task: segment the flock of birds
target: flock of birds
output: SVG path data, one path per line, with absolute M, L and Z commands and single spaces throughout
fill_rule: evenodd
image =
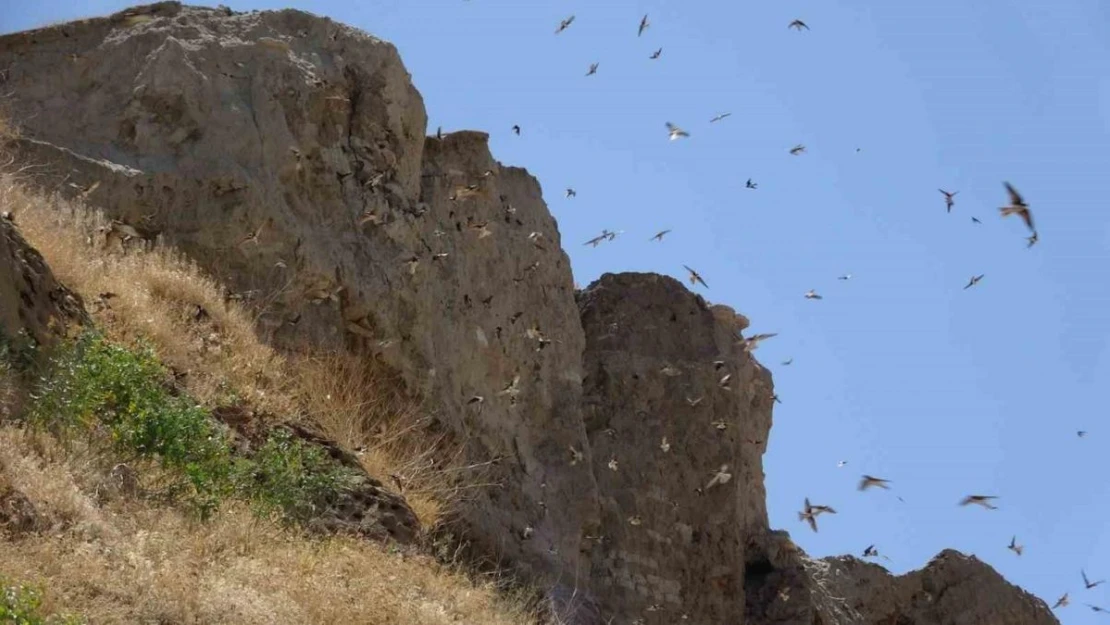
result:
M 1033 247 L 1039 239 L 1030 206 L 1010 182 L 1002 182 L 1007 195 L 1007 203 L 998 209 L 1001 217 L 1018 216 L 1028 230 L 1027 247 Z M 823 514 L 837 514 L 832 506 L 811 503 L 807 496 L 802 511 L 798 512 L 799 520 L 808 524 L 814 532 L 818 531 L 818 517 Z M 994 503 L 998 498 L 992 495 L 970 494 L 957 503 L 961 506 L 976 505 L 988 510 L 996 510 Z M 869 475 L 863 475 L 858 486 L 858 491 L 866 491 L 871 488 L 891 489 L 891 480 Z M 690 132 L 667 120 L 664 125 L 670 142 L 690 138 Z M 586 241 L 584 245 L 595 247 L 603 243 L 612 241 L 623 232 L 603 229 L 601 233 Z M 741 339 L 747 352 L 753 350 L 763 341 L 773 337 L 778 333 L 764 333 Z M 683 265 L 691 285 L 710 288 L 702 274 L 693 268 Z M 959 191 L 951 191 L 941 188 L 939 192 L 942 196 L 947 214 L 952 212 Z M 556 36 L 574 25 L 576 17 L 572 15 L 560 21 L 555 31 Z M 724 466 L 711 480 L 708 487 L 727 481 L 731 476 Z M 1080 572 L 1086 591 L 1102 585 L 1106 580 L 1091 581 L 1084 570 Z M 788 28 L 799 32 L 811 30 L 803 20 L 795 19 L 788 24 Z M 1007 548 L 1018 556 L 1022 555 L 1024 548 L 1013 535 Z M 647 14 L 638 21 L 637 36 L 642 36 L 651 25 Z M 866 558 L 882 557 L 874 545 L 869 545 L 861 554 Z M 1053 610 L 1070 604 L 1069 594 L 1065 593 L 1052 605 Z M 970 277 L 964 289 L 969 289 L 977 285 L 985 276 L 979 273 Z M 806 153 L 806 145 L 798 144 L 788 150 L 790 155 L 797 156 Z M 665 229 L 654 234 L 648 241 L 662 242 L 671 229 Z M 597 75 L 600 62 L 591 62 L 585 74 L 587 77 Z M 708 122 L 718 123 L 731 116 L 729 112 L 715 114 Z M 809 300 L 820 300 L 824 297 L 812 289 L 802 295 Z M 565 189 L 565 199 L 575 198 L 578 194 L 572 186 Z M 1110 613 L 1110 609 L 1087 603 L 1091 611 Z M 745 189 L 756 190 L 759 184 L 749 178 L 745 184 Z M 663 48 L 658 48 L 650 54 L 649 59 L 654 60 L 660 58 Z M 511 130 L 514 135 L 520 136 L 523 129 L 518 125 L 513 125 Z M 665 437 L 660 447 L 665 451 L 670 447 Z M 838 276 L 839 280 L 851 280 L 851 274 Z M 726 389 L 728 380 L 726 375 L 721 383 Z M 976 224 L 983 223 L 972 215 L 971 220 Z M 790 365 L 793 359 L 788 359 L 781 364 Z M 1079 431 L 1078 436 L 1083 437 L 1087 432 Z M 848 463 L 841 461 L 838 466 L 843 467 Z

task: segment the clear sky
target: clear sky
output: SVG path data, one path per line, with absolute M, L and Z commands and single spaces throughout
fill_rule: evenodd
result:
M 653 271 L 684 278 L 683 263 L 700 270 L 710 287 L 697 290 L 711 301 L 732 305 L 753 321 L 749 332 L 778 332 L 756 354 L 773 373 L 780 398 L 765 464 L 771 520 L 814 556 L 860 552 L 873 542 L 896 573 L 918 567 L 945 546 L 974 554 L 1050 603 L 1067 590 L 1074 604 L 1058 612 L 1068 624 L 1101 622 L 1084 601 L 1110 608 L 1110 584 L 1084 591 L 1079 570 L 1110 579 L 1110 434 L 1106 404 L 1110 375 L 1110 4 L 1097 0 L 800 0 L 796 2 L 736 2 L 448 0 L 310 1 L 230 2 L 235 10 L 295 6 L 351 24 L 396 44 L 427 104 L 430 130 L 484 129 L 500 162 L 526 167 L 540 179 L 583 287 L 604 272 Z M 0 0 L 0 31 L 119 10 L 130 1 Z M 1029 250 L 1018 217 L 1000 218 L 1004 179 L 1013 183 L 1032 207 L 1041 241 Z M 814 534 L 795 516 L 805 496 L 838 509 Z M 862 472 L 893 480 L 892 492 L 855 490 Z M 956 505 L 970 493 L 999 495 L 997 511 Z M 594 249 L 581 244 L 606 228 L 624 233 Z M 689 139 L 667 141 L 668 120 L 690 132 Z M 960 191 L 950 215 L 937 188 Z M 1020 559 L 1006 548 L 1013 534 L 1027 549 Z M 557 23 L 573 13 L 576 22 L 556 37 Z M 636 25 L 646 12 L 652 26 L 639 38 Z M 661 244 L 647 239 L 666 227 L 674 230 Z M 812 29 L 800 32 L 786 28 L 797 17 Z M 962 289 L 975 274 L 986 274 L 976 288 Z M 802 297 L 811 288 L 825 297 L 818 302 Z M 601 63 L 596 76 L 584 76 L 591 61 Z M 712 125 L 708 119 L 726 111 L 733 115 Z M 787 152 L 797 143 L 808 149 L 796 157 Z

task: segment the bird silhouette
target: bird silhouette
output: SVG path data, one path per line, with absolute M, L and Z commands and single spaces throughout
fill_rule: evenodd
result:
M 683 265 L 685 269 L 690 273 L 688 278 L 691 284 L 694 285 L 700 283 L 704 288 L 709 288 L 707 284 L 699 273 L 693 269 L 688 266 Z
M 937 189 L 944 195 L 946 206 L 947 212 L 951 213 L 951 210 L 954 205 L 954 196 L 959 193 L 959 191 L 949 192 L 943 189 Z
M 994 510 L 998 508 L 990 503 L 990 502 L 998 498 L 996 496 L 970 495 L 961 500 L 959 505 L 964 506 L 971 504 L 978 505 L 988 509 Z

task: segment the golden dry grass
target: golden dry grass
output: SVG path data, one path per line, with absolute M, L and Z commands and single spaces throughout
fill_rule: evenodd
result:
M 449 623 L 514 624 L 535 621 L 523 602 L 503 594 L 491 583 L 480 584 L 425 557 L 350 538 L 311 539 L 253 517 L 247 511 L 232 507 L 202 525 L 171 509 L 152 506 L 134 499 L 116 496 L 96 500 L 88 492 L 91 485 L 110 481 L 96 457 L 64 452 L 46 435 L 0 426 L 0 486 L 8 485 L 29 498 L 48 529 L 32 534 L 0 536 L 0 572 L 9 578 L 45 586 L 46 611 L 79 612 L 93 623 L 256 624 L 309 623 L 363 623 L 409 625 L 436 625 Z

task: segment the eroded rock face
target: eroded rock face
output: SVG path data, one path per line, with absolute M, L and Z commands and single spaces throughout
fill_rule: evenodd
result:
M 9 359 L 18 359 L 31 356 L 27 349 L 50 344 L 62 334 L 70 324 L 87 322 L 88 318 L 79 296 L 57 282 L 41 255 L 23 239 L 14 224 L 6 218 L 0 220 L 0 339 Z
M 299 11 L 239 13 L 164 3 L 128 10 L 113 16 L 0 37 L 0 64 L 12 114 L 22 127 L 22 158 L 51 166 L 41 185 L 80 194 L 144 236 L 160 236 L 191 256 L 261 311 L 260 329 L 274 344 L 346 347 L 374 352 L 397 370 L 467 447 L 475 464 L 488 462 L 481 480 L 498 486 L 468 492 L 475 497 L 462 511 L 479 551 L 552 580 L 558 594 L 582 595 L 588 574 L 578 550 L 583 528 L 597 523 L 596 488 L 588 464 L 568 469 L 569 447 L 589 451 L 580 415 L 583 338 L 569 265 L 537 181 L 523 170 L 501 166 L 490 156 L 484 133 L 466 132 L 425 139 L 426 111 L 393 46 L 358 31 Z
M 815 623 L 830 625 L 914 625 L 959 623 L 969 625 L 1055 625 L 1059 622 L 1044 601 L 1010 584 L 988 565 L 973 557 L 951 550 L 942 551 L 923 568 L 896 577 L 881 566 L 849 556 L 812 560 L 798 549 L 782 531 L 762 535 L 749 546 L 745 623 L 756 625 Z
M 676 623 L 684 616 L 693 623 L 734 623 L 743 617 L 745 547 L 749 538 L 767 531 L 762 458 L 771 424 L 771 374 L 747 354 L 737 337 L 743 322 L 729 307 L 710 305 L 672 278 L 651 274 L 606 274 L 578 296 L 587 339 L 584 417 L 593 452 L 593 465 L 602 505 L 601 540 L 592 548 L 593 586 L 606 616 L 621 622 Z

